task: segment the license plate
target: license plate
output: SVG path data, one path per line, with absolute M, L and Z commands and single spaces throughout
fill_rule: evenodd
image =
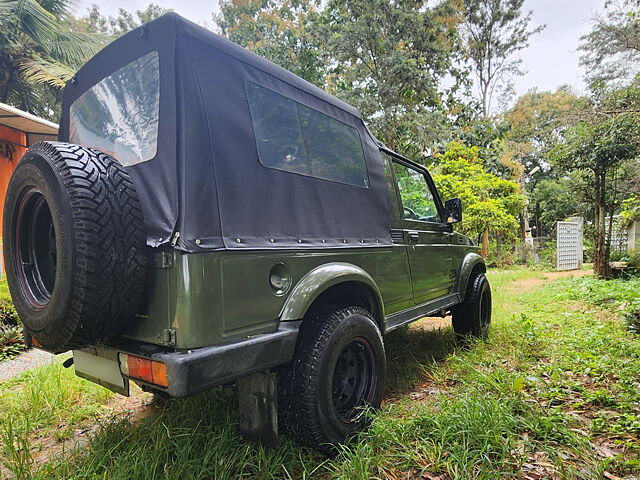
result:
M 81 350 L 73 350 L 74 366 L 76 375 L 83 378 L 98 384 L 110 390 L 129 397 L 129 380 L 123 377 L 121 373 L 118 361 L 117 351 L 99 347 L 94 347 Z

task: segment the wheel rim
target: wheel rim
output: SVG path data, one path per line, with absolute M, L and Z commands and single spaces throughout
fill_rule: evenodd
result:
M 482 294 L 480 304 L 480 319 L 482 332 L 487 332 L 489 327 L 491 315 L 491 301 L 490 294 L 485 291 Z
M 348 423 L 358 420 L 364 412 L 362 408 L 370 402 L 375 382 L 376 371 L 373 351 L 370 344 L 366 339 L 358 337 L 353 339 L 340 353 L 335 366 L 332 385 L 332 395 L 333 405 L 341 421 Z
M 49 206 L 42 192 L 34 188 L 24 194 L 16 212 L 16 270 L 23 296 L 34 309 L 42 309 L 48 304 L 55 286 L 57 262 L 56 233 Z

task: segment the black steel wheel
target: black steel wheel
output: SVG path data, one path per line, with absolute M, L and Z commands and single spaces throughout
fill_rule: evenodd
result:
M 381 334 L 370 313 L 359 307 L 342 307 L 334 306 L 315 313 L 304 320 L 294 358 L 290 365 L 283 368 L 279 376 L 279 414 L 285 430 L 302 443 L 328 453 L 333 445 L 345 442 L 352 434 L 365 428 L 367 424 L 367 407 L 379 408 L 382 398 L 386 360 Z
M 50 208 L 45 197 L 41 191 L 36 188 L 29 188 L 24 192 L 14 213 L 16 217 L 15 224 L 17 276 L 21 292 L 27 302 L 35 309 L 41 309 L 48 303 L 54 290 L 57 264 L 57 255 L 56 234 Z
M 332 382 L 332 397 L 333 405 L 340 419 L 347 423 L 355 421 L 363 412 L 368 400 L 371 396 L 377 375 L 373 350 L 371 345 L 366 338 L 359 337 L 353 339 L 342 351 L 338 357 L 334 370 Z
M 484 273 L 480 273 L 471 278 L 469 281 L 464 301 L 453 309 L 452 314 L 452 322 L 454 330 L 460 340 L 470 336 L 486 339 L 488 338 L 491 321 L 492 309 L 492 301 L 490 285 Z

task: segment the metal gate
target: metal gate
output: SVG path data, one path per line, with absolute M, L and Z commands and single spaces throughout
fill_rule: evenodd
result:
M 557 222 L 557 270 L 572 270 L 581 268 L 583 251 L 582 226 L 581 218 L 580 221 L 561 221 Z

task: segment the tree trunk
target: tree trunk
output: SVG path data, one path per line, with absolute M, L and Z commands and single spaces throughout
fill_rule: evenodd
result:
M 496 251 L 497 261 L 500 266 L 502 263 L 502 232 L 497 232 L 496 235 Z
M 6 103 L 8 97 L 9 91 L 9 84 L 11 77 L 13 71 L 7 58 L 8 57 L 0 57 L 0 102 Z
M 10 72 L 6 71 L 0 71 L 0 102 L 6 103 L 8 97 L 9 89 L 9 84 Z
M 485 230 L 482 234 L 482 244 L 481 253 L 483 257 L 487 258 L 489 254 L 489 234 L 488 230 Z
M 594 267 L 594 273 L 599 276 L 605 278 L 609 276 L 609 268 L 606 247 L 606 179 L 606 170 L 597 170 L 595 173 L 595 185 L 596 191 L 594 208 L 595 232 Z

